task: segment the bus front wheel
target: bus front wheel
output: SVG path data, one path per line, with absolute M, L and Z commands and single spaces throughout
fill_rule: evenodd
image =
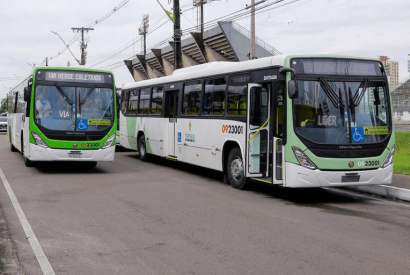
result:
M 24 144 L 23 139 L 22 137 L 21 142 L 21 154 L 23 155 L 24 163 L 26 167 L 33 167 L 33 162 L 25 156 Z
M 236 189 L 245 189 L 247 181 L 245 175 L 244 171 L 245 167 L 243 162 L 240 149 L 236 147 L 231 150 L 228 156 L 227 163 L 226 172 L 228 180 L 232 187 Z
M 147 154 L 146 147 L 145 136 L 143 135 L 141 135 L 139 139 L 139 156 L 140 160 L 144 162 L 147 161 Z

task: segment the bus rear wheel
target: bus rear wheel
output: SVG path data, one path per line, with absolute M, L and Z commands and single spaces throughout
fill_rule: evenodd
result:
M 13 144 L 11 142 L 10 144 L 10 148 L 11 152 L 16 152 L 17 150 Z
M 146 147 L 145 136 L 143 135 L 141 135 L 139 139 L 139 157 L 141 161 L 146 162 L 147 160 L 147 154 Z
M 231 150 L 228 156 L 226 170 L 227 177 L 229 182 L 233 188 L 238 189 L 244 189 L 246 188 L 247 180 L 245 176 L 244 165 L 242 158 L 240 149 L 236 147 Z

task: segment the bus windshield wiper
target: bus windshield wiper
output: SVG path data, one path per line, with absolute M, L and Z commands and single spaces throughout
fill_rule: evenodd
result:
M 57 88 L 58 90 L 66 101 L 67 101 L 68 104 L 73 105 L 73 103 L 71 99 L 65 92 L 61 87 L 59 84 L 60 83 L 54 83 L 54 84 Z
M 370 81 L 367 77 L 361 84 L 353 97 L 351 89 L 349 86 L 349 102 L 352 118 L 352 122 L 355 122 L 355 108 L 360 105 L 360 103 L 369 84 Z M 363 90 L 361 90 L 359 94 L 359 91 L 361 89 Z
M 369 84 L 370 81 L 367 77 L 361 84 L 355 94 L 353 98 L 354 105 L 357 107 L 360 103 Z M 359 92 L 360 88 L 362 88 L 362 90 L 361 90 L 359 95 Z
M 332 102 L 335 107 L 339 109 L 340 107 L 344 109 L 345 107 L 341 99 L 336 93 L 326 80 L 322 77 L 317 78 L 319 79 L 321 86 L 328 97 Z
M 93 85 L 87 92 L 87 93 L 83 99 L 81 100 L 79 104 L 80 106 L 83 105 L 88 98 L 96 87 L 96 85 Z

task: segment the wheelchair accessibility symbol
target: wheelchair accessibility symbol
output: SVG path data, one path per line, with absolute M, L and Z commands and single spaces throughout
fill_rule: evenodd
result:
M 365 142 L 364 129 L 363 127 L 352 127 L 352 142 L 355 143 L 360 143 Z
M 88 130 L 88 120 L 86 119 L 78 119 L 77 122 L 77 130 L 84 131 Z

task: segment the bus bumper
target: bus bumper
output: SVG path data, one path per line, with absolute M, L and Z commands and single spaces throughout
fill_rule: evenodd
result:
M 292 188 L 325 187 L 338 187 L 347 186 L 370 185 L 382 185 L 391 184 L 393 175 L 393 164 L 385 168 L 379 168 L 375 170 L 356 170 L 334 171 L 322 171 L 318 169 L 314 170 L 310 170 L 299 165 L 291 163 L 286 163 L 286 174 L 283 186 Z M 346 176 L 353 173 L 360 178 L 355 177 L 351 180 Z M 343 182 L 341 178 L 345 178 L 348 181 Z
M 97 162 L 104 161 L 113 161 L 115 153 L 115 146 L 111 146 L 107 149 L 89 150 L 74 150 L 60 149 L 44 148 L 34 144 L 30 144 L 30 155 L 27 157 L 32 161 L 78 161 L 82 162 L 87 161 Z

